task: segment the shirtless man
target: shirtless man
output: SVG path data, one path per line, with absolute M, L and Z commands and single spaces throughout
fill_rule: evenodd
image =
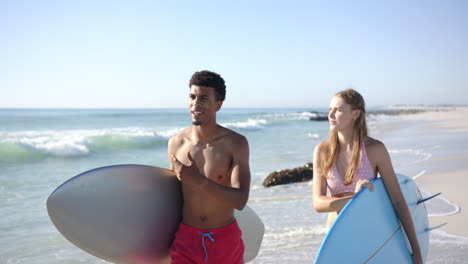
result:
M 225 84 L 220 75 L 209 71 L 195 72 L 190 81 L 189 106 L 193 126 L 183 130 L 169 140 L 168 153 L 171 168 L 182 183 L 182 188 L 184 200 L 183 211 L 183 218 L 170 251 L 172 263 L 243 263 L 244 245 L 241 236 L 241 232 L 234 217 L 234 209 L 242 210 L 248 201 L 250 186 L 249 152 L 248 142 L 245 137 L 233 131 L 218 125 L 216 121 L 216 113 L 221 107 L 225 97 Z

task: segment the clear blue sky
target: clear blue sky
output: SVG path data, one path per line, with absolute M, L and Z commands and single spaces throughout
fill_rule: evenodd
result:
M 334 93 L 350 86 L 360 91 L 370 106 L 397 104 L 467 104 L 468 93 L 468 0 L 363 1 L 123 1 L 27 1 L 7 0 L 0 3 L 0 107 L 186 107 L 189 88 L 187 84 L 194 71 L 206 69 L 220 73 L 227 82 L 227 96 L 224 107 L 326 107 Z

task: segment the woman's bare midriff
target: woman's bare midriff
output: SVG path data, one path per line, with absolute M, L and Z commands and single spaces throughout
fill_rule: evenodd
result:
M 340 211 L 336 212 L 331 212 L 328 214 L 327 223 L 327 229 L 329 229 L 336 219 Z M 344 192 L 346 193 L 332 194 L 331 196 L 336 198 L 340 198 L 349 196 L 353 196 L 355 194 L 352 192 Z

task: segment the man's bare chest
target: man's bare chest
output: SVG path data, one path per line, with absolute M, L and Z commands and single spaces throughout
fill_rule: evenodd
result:
M 196 164 L 202 174 L 209 178 L 218 182 L 224 182 L 228 180 L 229 174 L 232 168 L 232 155 L 229 150 L 225 145 L 221 144 L 186 144 L 180 148 L 177 156 L 181 158 L 183 163 L 188 164 L 190 163 L 186 157 L 186 153 L 190 151 L 192 158 Z

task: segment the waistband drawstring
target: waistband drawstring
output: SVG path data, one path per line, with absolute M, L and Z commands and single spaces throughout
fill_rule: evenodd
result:
M 207 262 L 208 258 L 208 252 L 205 245 L 205 239 L 203 238 L 207 237 L 212 241 L 210 242 L 215 242 L 215 241 L 211 236 L 212 233 L 213 235 L 213 232 L 204 233 L 202 232 L 198 232 L 201 236 L 202 234 L 202 242 L 203 248 L 205 252 L 205 262 Z

